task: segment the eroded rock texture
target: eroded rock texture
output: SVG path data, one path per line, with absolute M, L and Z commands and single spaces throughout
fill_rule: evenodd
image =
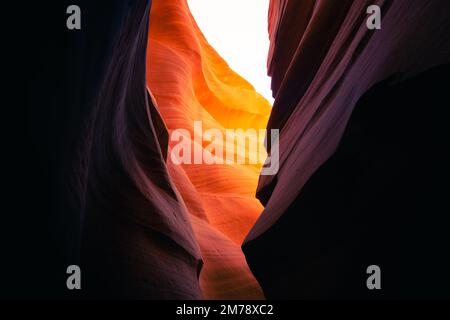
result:
M 444 122 L 448 100 L 446 93 L 448 68 L 442 66 L 450 60 L 450 26 L 448 1 L 325 1 L 317 0 L 293 1 L 273 0 L 270 7 L 269 26 L 271 45 L 268 63 L 275 100 L 268 127 L 281 129 L 280 142 L 280 172 L 275 176 L 260 177 L 258 195 L 266 208 L 246 238 L 243 248 L 250 266 L 268 298 L 423 297 L 449 295 L 449 281 L 446 273 L 450 265 L 447 250 L 449 238 L 445 229 L 449 225 L 448 206 L 440 184 L 448 177 L 448 152 L 447 130 Z M 369 292 L 366 287 L 366 268 L 373 264 L 380 265 L 384 277 L 381 292 Z M 366 26 L 366 8 L 374 3 L 382 7 L 382 30 L 370 31 Z
M 67 34 L 61 14 L 71 2 L 63 1 L 52 9 L 53 20 L 40 22 L 38 38 L 27 29 L 22 38 L 27 45 L 24 72 L 32 81 L 29 91 L 30 106 L 9 131 L 20 139 L 9 154 L 18 170 L 5 170 L 13 176 L 8 185 L 18 193 L 7 197 L 16 228 L 9 228 L 5 242 L 11 245 L 2 264 L 7 266 L 1 287 L 11 296 L 46 297 L 185 298 L 262 298 L 262 290 L 267 298 L 391 297 L 448 296 L 450 263 L 448 259 L 448 129 L 446 111 L 448 92 L 449 33 L 448 0 L 341 1 L 313 0 L 272 0 L 269 16 L 270 49 L 268 66 L 276 101 L 272 110 L 247 82 L 231 71 L 204 39 L 188 11 L 185 1 L 155 0 L 150 14 L 150 0 L 79 1 L 83 11 L 83 29 Z M 281 128 L 281 168 L 277 176 L 260 178 L 257 195 L 266 208 L 259 219 L 262 206 L 254 197 L 260 166 L 173 166 L 167 159 L 172 147 L 168 135 L 176 128 L 190 129 L 194 120 L 202 120 L 205 128 L 265 128 Z M 82 264 L 82 293 L 69 292 L 65 286 L 66 266 Z M 368 292 L 365 286 L 366 267 L 374 263 L 382 269 L 382 292 Z M 382 30 L 370 31 L 365 27 L 366 7 L 373 4 L 382 6 Z M 239 247 L 251 227 L 243 247 L 251 272 Z
M 18 124 L 30 124 L 20 131 L 15 163 L 24 171 L 14 179 L 31 190 L 25 200 L 23 194 L 11 198 L 17 205 L 17 229 L 11 228 L 12 258 L 8 260 L 8 279 L 2 286 L 10 295 L 44 298 L 105 297 L 140 298 L 201 298 L 202 294 L 198 283 L 198 273 L 201 262 L 200 250 L 189 222 L 186 208 L 169 178 L 164 158 L 167 135 L 155 109 L 147 95 L 145 75 L 145 62 L 150 0 L 112 0 L 108 1 L 81 1 L 77 3 L 82 9 L 82 29 L 71 32 L 65 27 L 64 14 L 71 1 L 36 5 L 28 22 L 39 16 L 40 27 L 33 36 L 23 36 L 29 40 L 26 48 L 35 50 L 35 56 L 23 60 L 32 81 L 28 91 L 30 103 L 19 119 Z M 72 264 L 82 265 L 82 290 L 75 292 L 66 289 L 66 267 Z M 26 271 L 30 266 L 34 266 L 35 275 Z
M 270 105 L 250 84 L 230 69 L 226 63 L 207 42 L 191 15 L 186 1 L 170 0 L 154 0 L 151 10 L 147 58 L 147 82 L 170 134 L 175 129 L 187 129 L 190 134 L 190 138 L 194 138 L 193 126 L 195 121 L 202 121 L 203 130 L 212 129 L 220 130 L 225 138 L 225 129 L 265 129 L 270 111 Z M 258 299 L 263 297 L 261 290 L 248 268 L 240 247 L 244 238 L 258 217 L 263 208 L 255 196 L 256 188 L 261 165 L 217 164 L 212 165 L 202 164 L 174 165 L 170 158 L 171 149 L 179 141 L 171 141 L 169 145 L 167 167 L 172 180 L 181 194 L 190 214 L 190 219 L 201 251 L 204 264 L 200 276 L 200 284 L 205 298 L 239 299 L 246 298 Z M 219 149 L 225 148 L 221 143 L 215 143 Z M 205 141 L 201 148 L 207 147 L 210 143 Z M 245 152 L 248 158 L 249 149 L 247 144 Z
M 51 12 L 54 19 L 44 25 L 44 36 L 36 44 L 39 49 L 30 72 L 33 82 L 30 91 L 30 136 L 25 135 L 19 159 L 30 159 L 19 164 L 25 169 L 20 181 L 26 181 L 33 192 L 29 199 L 32 214 L 24 230 L 22 217 L 18 216 L 18 225 L 33 241 L 23 238 L 15 255 L 17 264 L 10 267 L 9 275 L 22 264 L 19 274 L 28 275 L 26 267 L 43 260 L 36 271 L 41 277 L 25 276 L 19 280 L 13 277 L 3 288 L 27 287 L 32 296 L 183 299 L 220 298 L 228 299 L 263 298 L 262 291 L 250 271 L 240 247 L 245 236 L 263 209 L 255 195 L 260 165 L 174 166 L 170 160 L 169 133 L 174 129 L 185 128 L 192 131 L 193 121 L 202 121 L 204 129 L 266 128 L 271 106 L 243 79 L 232 71 L 204 39 L 190 14 L 185 1 L 154 1 L 150 18 L 151 0 L 116 0 L 102 2 L 82 1 L 78 3 L 82 9 L 82 29 L 68 33 L 61 15 L 70 3 L 64 1 Z M 66 267 L 72 264 L 82 265 L 82 290 L 78 292 L 66 290 Z M 24 200 L 15 201 L 25 207 Z

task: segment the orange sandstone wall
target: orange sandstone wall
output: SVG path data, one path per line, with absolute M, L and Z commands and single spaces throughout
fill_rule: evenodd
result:
M 219 129 L 225 136 L 225 129 L 265 129 L 271 109 L 269 102 L 256 92 L 249 83 L 229 68 L 227 64 L 208 43 L 196 24 L 190 12 L 186 1 L 172 0 L 154 0 L 151 7 L 147 59 L 147 83 L 170 134 L 174 129 L 188 129 L 193 138 L 193 121 L 202 121 L 203 129 Z M 261 165 L 216 164 L 176 165 L 171 161 L 170 152 L 176 142 L 169 142 L 167 164 L 170 175 L 181 195 L 188 209 L 196 237 L 200 247 L 204 264 L 200 274 L 200 283 L 205 299 L 256 299 L 263 298 L 262 291 L 250 271 L 240 247 L 246 235 L 262 211 L 263 207 L 255 196 Z M 223 146 L 217 142 L 218 148 Z

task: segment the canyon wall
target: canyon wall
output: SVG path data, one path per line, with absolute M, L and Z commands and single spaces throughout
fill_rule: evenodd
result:
M 421 291 L 425 296 L 433 292 L 433 288 L 446 288 L 435 273 L 429 284 L 408 284 L 407 279 L 416 273 L 424 276 L 448 266 L 444 243 L 449 243 L 440 226 L 449 224 L 445 212 L 436 209 L 443 199 L 438 197 L 441 190 L 435 181 L 448 170 L 440 164 L 449 143 L 443 139 L 443 128 L 432 124 L 445 116 L 443 108 L 449 102 L 444 93 L 446 69 L 442 65 L 450 61 L 450 26 L 448 1 L 373 1 L 271 0 L 269 17 L 269 30 L 271 42 L 268 65 L 275 101 L 267 128 L 280 128 L 280 170 L 276 176 L 260 176 L 258 196 L 266 208 L 246 238 L 243 248 L 251 268 L 268 298 L 376 297 L 376 293 L 370 294 L 365 285 L 365 269 L 372 264 L 380 264 L 392 282 L 384 288 L 384 296 L 413 296 Z M 382 13 L 382 30 L 369 30 L 366 25 L 367 7 L 374 4 L 380 5 Z M 417 256 L 430 258 L 433 266 L 422 269 L 425 261 L 415 261 Z
M 240 247 L 242 240 L 263 209 L 255 195 L 260 165 L 219 164 L 215 165 L 200 164 L 174 165 L 171 153 L 174 143 L 170 138 L 173 130 L 186 129 L 189 133 L 189 144 L 194 144 L 193 121 L 201 121 L 203 129 L 219 129 L 225 136 L 225 129 L 265 128 L 270 112 L 270 105 L 251 85 L 231 70 L 204 38 L 191 16 L 186 1 L 162 1 L 154 0 L 151 8 L 138 1 L 130 7 L 107 70 L 97 103 L 88 121 L 81 153 L 83 162 L 87 164 L 82 200 L 83 216 L 81 259 L 89 295 L 135 298 L 182 299 L 263 299 L 262 291 L 250 271 Z M 213 141 L 217 148 L 230 148 L 219 141 Z M 206 142 L 199 147 L 203 151 L 210 143 Z M 243 157 L 250 157 L 246 148 Z
M 170 178 L 165 162 L 167 139 L 164 125 L 146 89 L 145 68 L 148 18 L 150 3 L 146 1 L 136 1 L 129 7 L 113 52 L 98 99 L 86 123 L 80 159 L 85 171 L 84 189 L 80 195 L 83 216 L 81 258 L 85 288 L 92 296 L 157 299 L 197 299 L 203 297 L 197 279 L 201 264 L 201 255 L 187 215 L 187 210 Z
M 202 121 L 202 130 L 217 129 L 226 137 L 226 129 L 265 129 L 270 111 L 270 104 L 245 80 L 229 68 L 227 64 L 209 44 L 202 34 L 190 12 L 186 1 L 154 0 L 151 11 L 147 55 L 147 83 L 170 135 L 174 130 L 185 129 L 190 133 L 186 138 L 193 147 L 194 141 L 193 121 Z M 179 141 L 169 141 L 167 165 L 170 175 L 188 208 L 192 225 L 201 250 L 204 265 L 200 274 L 200 283 L 205 298 L 250 298 L 255 299 L 263 297 L 260 288 L 248 268 L 240 247 L 245 236 L 257 219 L 263 208 L 255 195 L 261 164 L 190 164 L 174 165 L 170 156 L 172 149 Z M 250 151 L 248 143 L 243 150 L 234 150 L 234 143 L 229 151 L 245 153 L 240 155 L 248 160 Z M 215 147 L 222 149 L 231 147 L 219 141 L 212 141 Z M 204 141 L 201 146 L 202 151 L 211 143 Z M 219 156 L 225 159 L 225 153 Z
M 20 177 L 33 191 L 29 199 L 35 213 L 24 223 L 19 215 L 17 221 L 23 233 L 35 239 L 31 243 L 26 236 L 14 242 L 22 249 L 13 252 L 22 269 L 14 265 L 4 274 L 13 274 L 17 270 L 26 275 L 25 267 L 41 260 L 46 263 L 36 267 L 42 277 L 13 278 L 3 286 L 18 295 L 39 293 L 42 297 L 95 297 L 161 299 L 263 299 L 262 291 L 249 270 L 240 246 L 245 236 L 263 209 L 255 194 L 261 165 L 174 165 L 170 156 L 173 145 L 169 138 L 174 129 L 186 129 L 192 134 L 193 121 L 201 121 L 204 130 L 215 128 L 223 132 L 227 129 L 265 128 L 270 114 L 270 105 L 249 83 L 233 72 L 203 37 L 190 13 L 186 1 L 115 0 L 106 2 L 79 1 L 82 12 L 82 30 L 70 31 L 56 19 L 45 21 L 41 40 L 31 39 L 29 44 L 36 49 L 36 55 L 25 68 L 32 79 L 29 91 L 31 103 L 21 119 L 30 119 L 29 128 L 22 130 L 23 142 L 15 153 L 22 168 Z M 80 265 L 82 272 L 82 291 L 68 291 L 66 287 L 66 267 L 73 264 Z M 62 2 L 59 6 L 44 5 L 54 17 L 60 17 L 69 4 Z M 22 198 L 11 197 L 16 204 L 26 205 Z M 250 150 L 246 147 L 241 155 L 248 160 Z M 214 141 L 215 147 L 231 148 Z M 203 152 L 208 147 L 206 143 L 200 147 Z M 16 288 L 31 288 L 20 292 Z
M 94 297 L 168 299 L 237 298 L 397 298 L 450 296 L 448 245 L 449 208 L 447 191 L 449 155 L 447 113 L 450 46 L 449 5 L 448 0 L 340 1 L 312 0 L 271 0 L 268 29 L 271 42 L 268 65 L 275 101 L 273 109 L 248 83 L 231 70 L 203 37 L 183 0 L 111 0 L 106 3 L 79 0 L 83 12 L 83 29 L 69 33 L 60 17 L 70 3 L 34 5 L 50 10 L 53 19 L 40 21 L 38 38 L 27 29 L 20 41 L 26 44 L 19 74 L 30 79 L 28 108 L 5 108 L 19 111 L 17 117 L 6 117 L 13 126 L 7 133 L 15 136 L 8 158 L 14 162 L 7 170 L 7 221 L 5 258 L 1 265 L 6 267 L 1 288 L 11 297 L 67 298 Z M 186 129 L 192 137 L 192 121 L 200 121 L 207 128 L 280 128 L 280 170 L 276 176 L 259 176 L 261 165 L 173 165 L 170 158 L 174 145 L 169 136 L 177 129 Z M 66 267 L 72 264 L 82 265 L 82 290 L 78 292 L 66 290 Z M 365 26 L 367 5 L 378 4 L 382 9 L 382 30 L 369 31 Z M 382 291 L 367 291 L 366 267 L 376 263 L 382 270 Z

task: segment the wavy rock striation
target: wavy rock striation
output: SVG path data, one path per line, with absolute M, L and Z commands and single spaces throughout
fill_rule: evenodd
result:
M 268 298 L 449 297 L 448 218 L 449 145 L 447 117 L 450 45 L 449 4 L 448 0 L 339 0 L 272 0 L 269 15 L 270 48 L 268 65 L 275 101 L 273 109 L 248 83 L 232 71 L 202 36 L 184 1 L 166 0 L 150 0 L 109 0 L 108 5 L 82 0 L 84 28 L 73 33 L 58 27 L 65 4 L 47 6 L 55 20 L 41 21 L 40 38 L 30 38 L 28 28 L 23 36 L 28 48 L 39 48 L 33 58 L 24 57 L 24 74 L 30 73 L 32 102 L 10 132 L 20 138 L 10 154 L 18 169 L 11 171 L 10 189 L 20 191 L 7 197 L 15 211 L 31 215 L 5 214 L 17 224 L 6 237 L 13 258 L 4 260 L 8 266 L 2 288 L 15 296 L 56 297 L 73 298 L 77 293 L 65 289 L 66 269 L 68 264 L 82 264 L 82 297 L 179 299 L 224 298 Z M 173 165 L 170 158 L 174 145 L 169 136 L 177 129 L 187 129 L 191 135 L 193 122 L 201 120 L 205 129 L 281 128 L 280 172 L 274 176 L 258 177 L 261 165 Z M 382 292 L 369 292 L 365 285 L 367 265 L 378 264 L 382 271 Z M 382 7 L 382 30 L 370 31 L 365 27 L 366 8 L 375 3 Z M 31 126 L 21 127 L 27 118 Z M 255 198 L 255 191 L 265 208 Z M 28 272 L 31 264 L 36 272 Z
M 246 238 L 243 248 L 250 266 L 268 297 L 306 298 L 311 297 L 363 297 L 369 294 L 365 284 L 365 269 L 371 264 L 381 264 L 389 278 L 383 294 L 397 296 L 438 293 L 445 285 L 436 281 L 437 274 L 429 284 L 408 284 L 407 279 L 416 273 L 433 273 L 431 266 L 421 270 L 425 263 L 414 261 L 417 256 L 430 257 L 430 251 L 437 253 L 431 264 L 441 272 L 448 262 L 443 250 L 440 225 L 448 225 L 448 218 L 433 209 L 439 189 L 433 179 L 439 176 L 427 170 L 434 166 L 444 173 L 449 170 L 438 166 L 448 145 L 432 123 L 437 123 L 443 106 L 436 97 L 444 98 L 444 66 L 428 71 L 450 61 L 450 22 L 447 14 L 450 8 L 448 1 L 373 1 L 271 0 L 269 17 L 269 30 L 271 42 L 268 64 L 275 100 L 268 127 L 281 129 L 280 142 L 280 170 L 276 176 L 260 176 L 258 195 L 266 208 Z M 372 31 L 366 27 L 366 8 L 374 3 L 382 8 L 382 30 Z M 433 148 L 423 145 L 424 140 L 438 142 Z M 428 239 L 417 241 L 418 234 L 423 234 Z
M 147 83 L 170 135 L 176 129 L 185 129 L 190 132 L 189 143 L 193 145 L 194 134 L 193 127 L 194 121 L 201 121 L 203 130 L 216 129 L 226 136 L 225 129 L 264 129 L 267 123 L 270 111 L 270 104 L 246 81 L 230 69 L 226 63 L 208 43 L 197 26 L 190 12 L 186 1 L 162 0 L 154 0 L 151 10 L 147 57 Z M 170 153 L 177 141 L 170 141 L 168 150 L 169 154 L 167 164 L 170 176 L 187 206 L 194 231 L 200 247 L 204 264 L 200 276 L 200 284 L 205 298 L 239 299 L 246 298 L 256 299 L 263 297 L 260 288 L 249 270 L 240 247 L 243 240 L 263 209 L 262 205 L 255 197 L 256 188 L 261 165 L 223 164 L 191 164 L 175 165 L 171 160 Z M 244 156 L 248 159 L 249 148 L 247 144 Z M 225 148 L 219 141 L 216 147 Z M 202 148 L 206 148 L 209 143 L 203 143 Z
M 92 295 L 133 298 L 152 298 L 165 299 L 174 298 L 193 299 L 202 297 L 197 278 L 201 263 L 200 251 L 189 221 L 186 208 L 170 178 L 164 159 L 167 137 L 162 130 L 164 126 L 146 90 L 145 71 L 149 1 L 136 1 L 129 9 L 109 65 L 97 104 L 87 124 L 86 144 L 83 148 L 83 156 L 87 164 L 84 196 L 81 201 L 84 215 L 82 253 L 82 261 L 86 288 Z

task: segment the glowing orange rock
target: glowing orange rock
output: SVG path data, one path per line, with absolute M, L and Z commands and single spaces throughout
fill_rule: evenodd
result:
M 173 0 L 154 0 L 151 8 L 147 58 L 147 83 L 156 101 L 158 109 L 170 133 L 177 129 L 186 129 L 193 135 L 193 121 L 202 121 L 204 130 L 215 128 L 225 133 L 225 129 L 265 129 L 271 109 L 269 102 L 256 92 L 249 83 L 229 68 L 227 64 L 208 43 L 196 24 L 185 1 Z M 246 165 L 240 164 L 204 164 L 176 165 L 171 161 L 170 152 L 175 143 L 169 142 L 169 153 L 167 164 L 170 174 L 188 209 L 196 237 L 201 249 L 204 265 L 200 275 L 200 282 L 204 297 L 212 299 L 254 299 L 263 298 L 262 291 L 248 268 L 240 246 L 246 235 L 260 214 L 263 208 L 255 196 L 261 164 Z M 249 152 L 248 147 L 243 152 Z

